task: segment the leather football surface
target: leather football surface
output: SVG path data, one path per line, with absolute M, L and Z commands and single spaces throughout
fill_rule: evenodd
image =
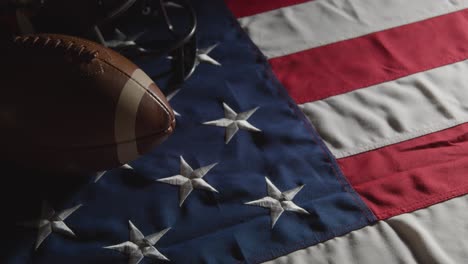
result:
M 0 145 L 5 146 L 2 152 L 15 161 L 21 161 L 33 166 L 63 170 L 99 170 L 111 168 L 131 161 L 161 142 L 172 133 L 175 126 L 174 114 L 164 95 L 149 77 L 133 63 L 119 54 L 96 43 L 75 37 L 49 34 L 40 34 L 17 37 L 3 45 L 2 95 L 0 99 L 0 130 L 2 134 Z

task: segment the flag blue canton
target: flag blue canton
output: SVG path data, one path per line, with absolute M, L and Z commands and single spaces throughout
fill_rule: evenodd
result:
M 6 233 L 6 263 L 156 263 L 169 261 L 173 263 L 256 263 L 274 258 L 365 226 L 376 220 L 341 174 L 333 158 L 315 132 L 272 74 L 266 60 L 241 29 L 221 0 L 206 2 L 199 0 L 193 2 L 199 21 L 197 37 L 201 48 L 218 45 L 207 55 L 221 66 L 209 60 L 201 61 L 194 74 L 171 100 L 171 104 L 179 114 L 175 133 L 163 144 L 126 167 L 106 172 L 96 183 L 91 179 L 77 183 L 75 187 L 50 184 L 48 189 L 36 192 L 35 202 L 21 203 L 19 211 L 39 210 L 39 200 L 48 200 L 57 212 L 82 204 L 74 213 L 62 220 L 75 236 L 52 230 L 35 252 L 34 247 L 40 230 L 25 228 L 17 225 Z M 147 61 L 138 63 L 150 74 L 156 66 Z M 159 254 L 144 254 L 152 247 Z M 144 239 L 152 235 L 158 238 L 150 241 Z M 217 121 L 216 125 L 203 123 Z

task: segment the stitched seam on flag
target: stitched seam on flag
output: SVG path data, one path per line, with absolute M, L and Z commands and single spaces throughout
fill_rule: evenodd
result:
M 270 250 L 275 252 L 257 257 L 252 258 L 253 262 L 259 263 L 270 260 L 282 255 L 285 255 L 289 253 L 321 243 L 321 241 L 325 241 L 331 238 L 337 237 L 345 234 L 355 230 L 362 227 L 362 220 L 365 220 L 365 217 L 361 216 L 363 217 L 358 218 L 360 219 L 352 224 L 347 225 L 343 225 L 339 228 L 335 228 L 331 231 L 338 231 L 336 232 L 327 232 L 323 234 L 313 234 L 315 235 L 314 239 L 306 239 L 296 243 L 294 245 L 286 247 L 282 246 L 279 246 L 275 248 L 270 248 Z
M 281 89 L 281 85 L 273 74 L 271 67 L 268 72 L 269 64 L 264 64 L 267 70 L 266 72 L 269 77 L 269 81 L 275 86 L 280 88 L 279 92 L 283 94 L 284 98 L 287 100 L 288 106 L 295 114 L 298 119 L 302 122 L 305 128 L 311 132 L 314 143 L 318 145 L 326 158 L 326 161 L 332 169 L 333 173 L 339 184 L 343 187 L 344 191 L 350 195 L 355 202 L 355 204 L 363 214 L 354 224 L 347 225 L 343 225 L 330 231 L 325 234 L 321 235 L 314 234 L 317 238 L 309 240 L 304 240 L 294 245 L 296 246 L 282 247 L 274 253 L 276 254 L 270 253 L 267 259 L 264 254 L 263 257 L 253 258 L 254 262 L 262 262 L 265 260 L 270 260 L 278 257 L 278 252 L 283 255 L 317 244 L 328 239 L 336 237 L 337 235 L 335 231 L 346 233 L 361 227 L 363 223 L 373 223 L 378 221 L 369 207 L 365 210 L 366 205 L 365 203 L 340 171 L 336 162 L 326 146 L 323 140 L 321 140 L 319 136 L 307 118 L 294 102 L 284 89 Z M 263 56 L 262 54 L 253 50 L 258 55 Z
M 404 207 L 387 210 L 375 215 L 381 220 L 385 220 L 396 215 L 400 214 L 409 213 L 426 207 L 431 206 L 444 201 L 460 196 L 465 195 L 468 191 L 468 183 L 459 188 L 454 189 L 448 192 L 426 199 L 421 200 Z
M 286 98 L 289 108 L 295 113 L 296 117 L 300 119 L 306 129 L 310 131 L 312 135 L 312 140 L 319 146 L 323 153 L 326 158 L 326 162 L 330 164 L 329 165 L 333 171 L 335 177 L 346 192 L 350 194 L 352 198 L 361 211 L 367 218 L 368 222 L 372 223 L 376 221 L 376 216 L 374 216 L 370 208 L 365 209 L 366 205 L 364 201 L 362 201 L 358 193 L 354 189 L 344 176 L 339 168 L 337 163 L 332 154 L 326 146 L 324 141 L 320 137 L 313 127 L 305 115 L 294 102 L 292 99 L 282 87 L 281 83 L 275 77 L 271 68 L 269 64 L 265 64 L 266 71 L 269 77 L 270 83 L 271 81 L 274 86 L 279 87 L 279 92 L 282 93 L 284 98 Z M 262 53 L 257 50 L 253 50 L 257 55 L 264 57 Z
M 468 56 L 468 52 L 460 56 L 446 56 L 445 59 L 437 63 L 431 63 L 422 68 L 410 73 L 405 73 L 406 68 L 401 65 L 395 66 L 391 66 L 395 69 L 402 71 L 397 73 L 391 74 L 386 74 L 382 77 L 373 79 L 369 79 L 365 82 L 357 87 L 353 87 L 349 89 L 339 88 L 332 88 L 328 87 L 327 89 L 320 93 L 316 93 L 312 96 L 302 96 L 294 97 L 294 101 L 298 104 L 305 104 L 313 101 L 322 100 L 338 95 L 343 94 L 357 90 L 370 87 L 381 83 L 393 81 L 408 76 L 418 73 L 441 67 L 459 62 L 466 60 Z M 380 31 L 358 37 L 358 38 L 362 38 L 384 31 Z M 463 13 L 468 11 L 468 8 L 461 11 L 453 12 L 456 13 Z M 274 58 L 269 60 L 270 65 L 276 58 Z M 286 88 L 291 86 L 286 83 L 284 85 Z M 315 87 L 308 87 L 308 89 L 312 89 L 317 90 Z M 335 45 L 337 43 L 332 43 L 328 45 Z M 290 54 L 286 56 L 296 55 L 294 54 Z M 325 45 L 321 47 L 328 46 Z M 328 94 L 332 93 L 332 95 Z
M 365 204 L 358 195 L 359 195 L 354 189 L 341 172 L 337 164 L 328 148 L 324 145 L 324 141 L 320 139 L 319 135 L 313 128 L 307 118 L 294 103 L 290 100 L 288 100 L 288 105 L 294 112 L 298 118 L 300 118 L 303 123 L 305 128 L 311 132 L 313 141 L 318 144 L 324 154 L 327 158 L 326 160 L 328 164 L 329 163 L 335 177 L 346 192 L 350 194 L 353 200 L 354 200 L 361 211 L 366 217 L 369 222 L 372 223 L 376 217 L 371 214 L 371 209 L 366 210 L 361 207 L 366 205 Z M 288 96 L 289 99 L 291 98 Z
M 366 205 L 364 201 L 362 201 L 359 195 L 345 177 L 339 168 L 337 163 L 333 155 L 315 130 L 305 114 L 302 112 L 298 106 L 282 86 L 282 85 L 273 73 L 270 64 L 265 63 L 266 72 L 269 80 L 274 86 L 279 87 L 278 91 L 283 94 L 283 97 L 287 100 L 288 106 L 291 110 L 295 113 L 296 117 L 300 119 L 306 129 L 310 131 L 312 135 L 312 139 L 321 149 L 326 158 L 327 163 L 329 163 L 335 177 L 346 192 L 350 194 L 352 198 L 356 203 L 361 211 L 366 217 L 369 222 L 371 223 L 376 221 L 376 217 L 373 213 L 370 208 L 365 209 Z M 258 48 L 252 48 L 253 52 L 264 59 L 265 57 Z
M 327 232 L 323 234 L 315 234 L 315 238 L 307 240 L 307 239 L 303 240 L 292 245 L 287 247 L 279 246 L 273 249 L 271 247 L 270 250 L 274 252 L 257 257 L 252 258 L 252 261 L 256 263 L 264 262 L 278 257 L 279 256 L 283 256 L 295 251 L 314 246 L 330 239 L 341 236 L 345 235 L 351 232 L 362 228 L 362 221 L 366 219 L 364 216 L 361 216 L 358 221 L 348 225 L 342 225 L 341 227 L 335 228 L 331 231 L 338 231 L 336 232 Z M 238 263 L 246 263 L 241 261 Z
M 427 134 L 438 132 L 468 122 L 468 118 L 463 120 L 457 121 L 453 121 L 436 125 L 431 125 L 426 127 L 422 129 L 409 130 L 408 133 L 394 137 L 390 139 L 386 139 L 381 141 L 381 142 L 369 145 L 363 145 L 352 148 L 355 150 L 343 151 L 339 151 L 334 154 L 337 159 L 345 158 L 354 155 L 360 154 L 364 152 L 372 151 L 376 149 L 399 143 L 419 137 L 429 135 Z
M 232 25 L 238 33 L 238 38 L 245 38 L 247 44 L 258 59 L 258 63 L 263 64 L 263 69 L 266 74 L 267 79 L 276 89 L 283 100 L 286 100 L 286 102 L 295 115 L 303 124 L 305 128 L 311 132 L 313 141 L 319 146 L 326 158 L 326 162 L 330 165 L 333 172 L 339 183 L 343 188 L 345 192 L 349 193 L 355 202 L 355 204 L 364 215 L 359 217 L 359 218 L 354 225 L 347 225 L 336 228 L 326 233 L 326 235 L 320 236 L 315 235 L 315 240 L 320 242 L 325 240 L 328 238 L 336 237 L 334 230 L 344 230 L 343 232 L 351 231 L 361 227 L 365 224 L 369 223 L 373 223 L 378 220 L 371 210 L 365 203 L 340 171 L 337 162 L 322 140 L 306 117 L 302 112 L 294 101 L 289 95 L 284 87 L 278 80 L 274 74 L 270 65 L 263 54 L 247 35 L 241 28 L 237 20 L 233 16 L 229 11 L 229 18 L 233 22 Z M 278 257 L 279 255 L 272 252 L 262 257 L 267 256 L 271 259 Z M 290 247 L 286 250 L 283 246 L 283 252 L 288 253 L 292 252 Z M 302 243 L 303 248 L 310 246 L 310 241 L 308 244 Z M 246 258 L 241 264 L 247 262 Z

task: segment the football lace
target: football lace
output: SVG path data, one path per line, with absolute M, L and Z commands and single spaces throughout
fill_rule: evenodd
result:
M 86 61 L 91 61 L 97 57 L 99 53 L 98 51 L 90 49 L 82 44 L 78 44 L 73 41 L 53 38 L 46 36 L 17 36 L 14 40 L 15 43 L 25 47 L 40 47 L 55 50 L 59 50 L 78 58 L 82 59 Z

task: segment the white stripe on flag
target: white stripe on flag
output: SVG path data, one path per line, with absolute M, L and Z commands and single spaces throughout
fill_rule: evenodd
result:
M 419 21 L 441 15 L 468 8 L 468 0 L 447 1 L 437 0 L 351 0 L 316 0 L 305 3 L 291 6 L 239 19 L 240 24 L 246 31 L 254 42 L 268 58 L 273 58 L 352 38 Z
M 468 196 L 463 196 L 408 214 L 403 214 L 350 233 L 344 236 L 335 238 L 314 246 L 297 251 L 266 263 L 270 264 L 303 263 L 349 263 L 372 264 L 378 263 L 382 264 L 405 263 L 409 264 L 416 263 L 466 263 L 468 258 L 468 239 L 468 226 L 466 222 L 468 218 Z
M 314 126 L 336 158 L 340 158 L 349 156 L 442 130 L 468 121 L 468 61 L 463 61 L 408 76 L 403 78 L 320 100 L 300 105 L 300 107 Z

